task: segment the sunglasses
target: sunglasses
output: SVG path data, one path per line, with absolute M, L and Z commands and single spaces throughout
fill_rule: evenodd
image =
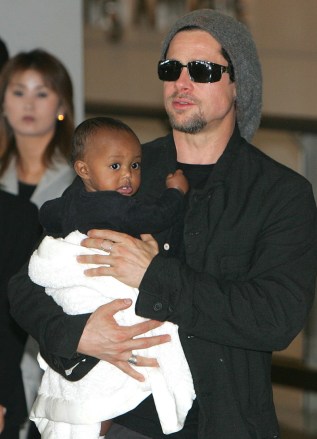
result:
M 187 67 L 190 78 L 193 82 L 202 83 L 212 83 L 220 81 L 223 73 L 231 73 L 231 70 L 229 66 L 223 66 L 215 63 L 204 61 L 199 61 L 199 60 L 188 62 L 185 66 L 180 62 L 176 60 L 160 60 L 158 64 L 158 75 L 160 80 L 165 81 L 176 81 L 180 76 L 183 68 Z

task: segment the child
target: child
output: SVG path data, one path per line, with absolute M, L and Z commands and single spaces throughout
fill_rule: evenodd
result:
M 138 236 L 142 233 L 156 233 L 170 228 L 175 232 L 176 242 L 171 241 L 165 251 L 172 255 L 178 253 L 177 242 L 181 226 L 184 197 L 188 190 L 188 183 L 180 170 L 166 177 L 167 188 L 158 200 L 142 200 L 136 197 L 141 181 L 141 147 L 138 138 L 128 126 L 117 120 L 103 117 L 85 120 L 74 132 L 72 159 L 74 168 L 79 177 L 62 197 L 45 203 L 40 212 L 40 220 L 47 234 L 65 237 L 57 239 L 47 236 L 30 260 L 29 273 L 33 281 L 46 287 L 46 292 L 70 314 L 93 312 L 99 306 L 119 297 L 130 297 L 135 304 L 138 291 L 111 278 L 103 277 L 88 278 L 83 273 L 84 267 L 76 262 L 74 256 L 95 251 L 81 247 L 80 242 L 91 228 L 109 228 Z M 171 333 L 171 342 L 148 350 L 141 354 L 157 358 L 160 368 L 144 368 L 146 383 L 138 382 L 108 363 L 101 361 L 82 379 L 75 383 L 76 368 L 85 366 L 79 363 L 69 370 L 67 380 L 52 370 L 40 359 L 45 372 L 37 399 L 32 410 L 31 417 L 37 425 L 43 438 L 96 438 L 100 433 L 104 434 L 110 426 L 110 422 L 103 422 L 100 430 L 101 421 L 112 418 L 132 409 L 150 394 L 153 394 L 163 431 L 167 434 L 180 430 L 195 397 L 191 376 L 179 339 L 176 325 L 166 322 L 152 334 Z M 115 316 L 119 324 L 129 324 L 145 321 L 133 313 L 135 308 L 131 307 Z
M 93 228 L 107 228 L 127 233 L 137 237 L 142 233 L 154 233 L 167 229 L 176 224 L 182 219 L 184 194 L 188 191 L 188 182 L 180 170 L 168 175 L 166 181 L 167 189 L 159 200 L 142 200 L 134 197 L 140 187 L 141 179 L 141 145 L 135 133 L 126 125 L 120 121 L 111 118 L 97 117 L 85 121 L 79 125 L 75 131 L 73 140 L 72 161 L 75 171 L 81 179 L 77 179 L 63 197 L 45 203 L 40 212 L 40 220 L 45 230 L 51 234 L 65 236 L 76 229 L 84 233 Z

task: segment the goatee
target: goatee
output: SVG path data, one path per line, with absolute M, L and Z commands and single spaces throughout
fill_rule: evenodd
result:
M 195 134 L 199 132 L 206 126 L 207 122 L 203 119 L 199 117 L 186 121 L 182 122 L 178 122 L 172 115 L 169 115 L 170 124 L 172 128 L 172 129 L 185 133 L 191 134 Z

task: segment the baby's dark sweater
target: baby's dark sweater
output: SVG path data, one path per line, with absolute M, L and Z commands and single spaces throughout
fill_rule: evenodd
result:
M 139 199 L 135 196 L 131 197 L 122 195 L 115 191 L 105 191 L 87 192 L 81 180 L 77 177 L 72 185 L 66 190 L 62 196 L 44 203 L 40 210 L 40 221 L 46 233 L 50 235 L 64 237 L 76 229 L 85 234 L 92 229 L 109 229 L 125 233 L 137 237 L 144 233 L 155 234 L 174 227 L 181 227 L 184 211 L 184 196 L 178 189 L 166 189 L 159 199 Z

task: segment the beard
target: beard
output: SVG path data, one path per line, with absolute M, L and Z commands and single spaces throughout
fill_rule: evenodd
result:
M 173 112 L 169 112 L 168 114 L 171 127 L 175 130 L 181 132 L 190 134 L 194 134 L 198 133 L 203 130 L 203 128 L 207 125 L 207 121 L 205 119 L 201 114 L 197 114 L 192 116 L 186 120 L 180 121 L 178 121 L 176 117 L 171 113 Z

